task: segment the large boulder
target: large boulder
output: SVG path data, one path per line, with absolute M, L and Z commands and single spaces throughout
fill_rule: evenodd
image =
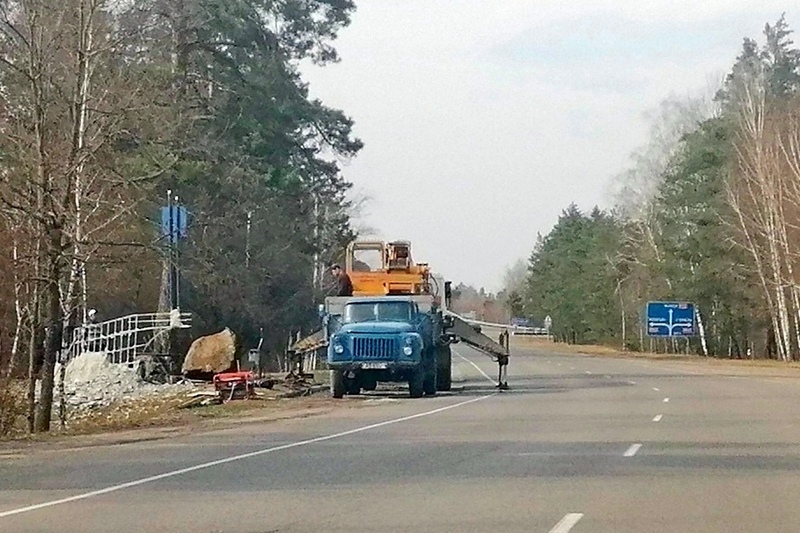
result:
M 235 344 L 236 340 L 235 334 L 226 327 L 223 331 L 215 334 L 198 338 L 191 345 L 185 358 L 182 369 L 183 374 L 194 373 L 219 373 L 230 369 L 233 365 L 236 348 Z

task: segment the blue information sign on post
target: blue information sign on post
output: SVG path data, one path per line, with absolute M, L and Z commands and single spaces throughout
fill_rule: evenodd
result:
M 161 233 L 164 238 L 165 236 L 170 244 L 175 244 L 181 239 L 187 237 L 188 219 L 188 212 L 185 207 L 173 204 L 168 206 L 162 207 L 160 211 L 161 217 Z
M 647 307 L 647 332 L 650 337 L 689 337 L 695 335 L 695 313 L 694 304 L 682 302 L 648 302 Z

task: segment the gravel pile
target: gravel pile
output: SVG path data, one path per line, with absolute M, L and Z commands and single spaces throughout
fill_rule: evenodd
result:
M 126 365 L 110 363 L 105 352 L 87 352 L 69 361 L 64 370 L 64 384 L 66 403 L 74 410 L 91 410 L 108 406 L 119 402 L 123 402 L 146 396 L 164 393 L 173 393 L 193 388 L 191 384 L 156 384 L 143 381 L 135 368 L 130 368 Z M 61 368 L 56 366 L 56 398 L 58 396 Z

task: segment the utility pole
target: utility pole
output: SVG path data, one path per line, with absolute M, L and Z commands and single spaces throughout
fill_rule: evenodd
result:
M 252 216 L 252 212 L 251 210 L 247 212 L 246 233 L 246 266 L 249 270 L 251 256 L 250 249 L 250 241 Z
M 179 253 L 178 248 L 179 233 L 182 227 L 179 204 L 178 203 L 178 195 L 172 196 L 172 190 L 167 190 L 168 242 L 168 256 L 167 260 L 169 271 L 168 277 L 169 293 L 169 310 L 180 309 L 179 273 L 178 266 Z
M 186 221 L 181 221 L 181 209 L 178 196 L 174 196 L 175 206 L 175 216 L 176 222 L 174 242 L 174 251 L 175 255 L 173 264 L 175 281 L 175 286 L 174 290 L 175 294 L 175 300 L 174 309 L 180 309 L 180 275 L 178 266 L 179 264 L 180 250 L 178 244 L 181 237 L 181 232 Z
M 319 207 L 319 196 L 315 189 L 314 194 L 314 202 L 313 215 L 314 219 L 313 223 L 314 241 L 315 252 L 313 258 L 313 277 L 312 282 L 314 289 L 321 290 L 322 286 L 322 276 L 320 264 L 320 256 L 319 252 L 320 246 L 320 230 Z
M 173 213 L 172 190 L 167 190 L 167 214 L 168 220 L 167 243 L 167 261 L 169 272 L 168 276 L 169 298 L 169 309 L 171 310 L 175 308 L 176 297 L 175 294 L 174 263 L 174 228 Z

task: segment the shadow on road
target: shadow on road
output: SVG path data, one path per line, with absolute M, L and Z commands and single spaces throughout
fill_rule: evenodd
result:
M 505 394 L 539 394 L 564 393 L 576 390 L 621 388 L 636 386 L 629 381 L 636 378 L 643 379 L 654 376 L 643 374 L 629 374 L 607 378 L 603 375 L 588 375 L 560 374 L 553 375 L 530 377 L 521 377 L 509 380 L 510 389 L 501 391 L 487 381 L 471 380 L 454 383 L 452 391 L 437 393 L 436 397 L 469 397 L 494 393 Z M 401 400 L 408 399 L 408 389 L 402 385 L 382 385 L 377 390 L 348 396 L 353 399 L 360 398 L 366 400 Z M 700 376 L 670 375 L 659 375 L 658 378 L 671 377 L 698 377 Z

